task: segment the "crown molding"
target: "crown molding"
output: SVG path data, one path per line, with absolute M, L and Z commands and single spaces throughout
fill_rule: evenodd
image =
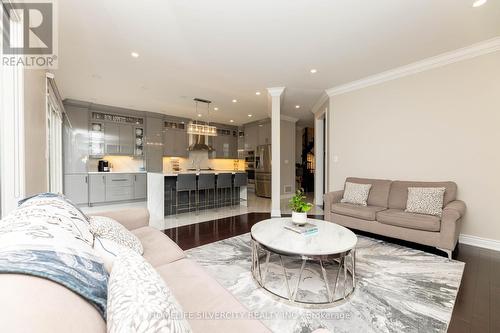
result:
M 299 119 L 297 118 L 281 114 L 283 115 L 280 116 L 281 120 L 292 122 L 296 123 Z
M 361 89 L 367 87 L 407 76 L 415 74 L 435 68 L 444 66 L 483 55 L 495 52 L 500 50 L 500 36 L 495 38 L 483 41 L 469 46 L 445 53 L 387 71 L 345 84 L 334 87 L 326 90 L 326 94 L 330 97 Z
M 312 108 L 311 111 L 315 116 L 318 116 L 322 114 L 323 110 L 320 110 L 320 107 L 329 99 L 329 95 L 325 92 L 323 92 L 320 97 L 315 103 Z
M 285 87 L 270 87 L 272 88 L 267 88 L 268 94 L 273 97 L 277 97 L 281 96 L 285 89 Z

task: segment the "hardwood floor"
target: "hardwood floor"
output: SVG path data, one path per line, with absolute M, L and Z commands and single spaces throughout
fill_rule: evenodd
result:
M 454 254 L 455 259 L 466 263 L 462 280 L 448 331 L 450 333 L 489 333 L 500 332 L 500 252 L 480 248 L 467 245 L 459 244 Z M 270 218 L 270 213 L 251 213 L 237 216 L 169 229 L 163 232 L 172 239 L 184 250 L 243 234 L 249 232 L 252 226 L 262 220 Z M 411 243 L 356 231 L 356 233 L 366 235 L 444 256 L 444 253 L 436 249 Z M 323 216 L 310 216 L 322 219 Z

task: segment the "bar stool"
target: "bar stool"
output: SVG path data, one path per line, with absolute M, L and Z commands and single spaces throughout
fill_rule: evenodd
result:
M 219 207 L 223 204 L 231 203 L 231 198 L 229 201 L 225 198 L 227 193 L 227 189 L 229 189 L 231 193 L 231 197 L 232 195 L 232 174 L 230 173 L 221 173 L 217 175 L 216 190 L 216 207 L 219 206 Z
M 247 186 L 248 182 L 248 177 L 246 173 L 236 173 L 234 177 L 233 185 L 233 189 L 234 187 L 236 193 L 232 197 L 232 202 L 233 206 L 235 203 L 233 202 L 237 201 L 239 205 L 240 204 L 242 200 L 241 201 L 240 194 L 240 187 Z
M 213 193 L 213 197 L 212 203 L 213 205 L 215 201 L 216 192 L 215 183 L 215 173 L 203 173 L 198 176 L 197 199 L 198 210 L 202 206 L 206 210 L 210 205 L 210 189 Z M 204 203 L 205 204 L 201 205 L 200 198 L 200 191 L 204 191 Z
M 184 192 L 188 192 L 188 202 L 187 206 L 188 211 L 191 211 L 191 192 L 194 191 L 196 192 L 196 174 L 180 174 L 177 176 L 176 191 L 176 215 L 177 215 L 181 205 L 179 202 L 179 193 Z M 196 198 L 196 193 L 195 196 Z M 196 204 L 195 207 L 196 209 Z M 182 208 L 185 209 L 187 208 Z

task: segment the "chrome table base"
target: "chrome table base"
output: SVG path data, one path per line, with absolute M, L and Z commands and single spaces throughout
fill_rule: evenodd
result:
M 356 284 L 355 271 L 355 249 L 341 253 L 329 255 L 313 256 L 309 256 L 276 252 L 266 247 L 252 239 L 252 276 L 259 286 L 277 298 L 293 304 L 304 306 L 308 308 L 321 308 L 330 307 L 342 303 L 354 292 Z M 301 285 L 303 272 L 307 262 L 310 264 L 318 263 L 321 271 L 321 276 L 324 282 L 327 294 L 325 301 L 319 302 L 310 302 L 297 299 L 297 295 Z M 279 257 L 279 264 L 281 267 L 284 279 L 284 286 L 286 291 L 286 295 L 281 295 L 271 290 L 266 287 L 266 278 L 269 272 L 269 263 L 271 255 L 275 255 Z M 297 260 L 301 260 L 301 265 L 297 280 L 293 290 L 290 287 L 291 282 L 288 276 L 286 268 L 283 261 L 283 257 Z M 332 291 L 328 277 L 329 273 L 324 263 L 331 263 L 333 267 L 338 268 Z M 348 280 L 352 281 L 350 289 L 348 285 Z M 341 274 L 343 278 L 341 283 Z M 265 267 L 261 267 L 263 263 Z

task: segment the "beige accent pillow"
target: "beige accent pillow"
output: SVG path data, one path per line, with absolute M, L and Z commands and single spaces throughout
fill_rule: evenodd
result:
M 171 291 L 157 272 L 144 258 L 133 251 L 128 249 L 120 252 L 116 258 L 110 276 L 108 286 L 107 311 L 107 333 L 116 333 L 132 332 L 137 333 L 154 333 L 158 332 L 173 333 L 192 333 L 190 326 L 185 318 L 183 310 Z
M 360 184 L 356 183 L 346 182 L 343 196 L 342 203 L 347 203 L 365 206 L 367 206 L 367 202 L 370 190 L 372 186 L 371 184 Z
M 441 217 L 443 208 L 444 196 L 446 188 L 442 187 L 433 187 L 429 188 L 421 187 L 408 187 L 408 196 L 406 208 L 405 212 L 423 214 L 437 216 Z
M 115 242 L 121 245 L 129 248 L 141 255 L 143 254 L 143 247 L 139 239 L 122 225 L 114 219 L 108 217 L 98 216 L 90 216 L 90 230 L 93 235 L 102 239 L 107 239 Z

